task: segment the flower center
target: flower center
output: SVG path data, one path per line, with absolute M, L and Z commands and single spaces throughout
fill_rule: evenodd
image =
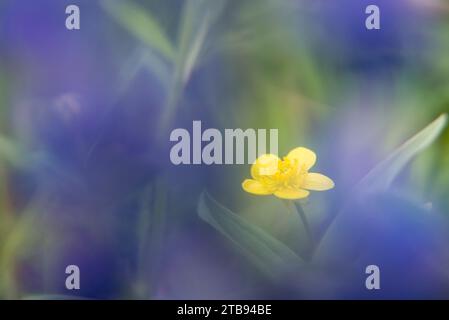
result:
M 275 184 L 276 182 L 277 187 L 285 187 L 300 188 L 303 183 L 305 175 L 307 174 L 307 170 L 306 170 L 304 165 L 300 166 L 298 160 L 292 160 L 285 158 L 283 160 L 279 161 L 278 166 L 278 170 L 274 176 Z
M 305 177 L 308 172 L 305 165 L 301 165 L 297 159 L 291 159 L 284 157 L 283 159 L 276 162 L 275 163 L 271 162 L 267 164 L 260 163 L 258 180 L 264 184 L 266 188 L 274 192 L 275 191 L 281 188 L 291 188 L 298 189 L 302 187 Z

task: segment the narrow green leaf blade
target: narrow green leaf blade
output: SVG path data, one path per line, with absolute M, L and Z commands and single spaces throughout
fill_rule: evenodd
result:
M 102 1 L 103 8 L 120 24 L 132 34 L 146 44 L 160 53 L 170 61 L 173 61 L 175 56 L 175 49 L 171 42 L 155 18 L 150 13 L 131 1 L 121 1 L 117 2 L 113 1 Z
M 399 147 L 384 160 L 372 169 L 358 184 L 357 190 L 361 190 L 364 192 L 373 192 L 382 191 L 388 188 L 395 178 L 409 161 L 433 143 L 438 137 L 446 126 L 448 117 L 447 114 L 443 114 Z
M 166 107 L 160 121 L 160 131 L 164 132 L 168 126 L 174 114 L 175 114 L 185 86 L 188 82 L 193 72 L 201 63 L 202 58 L 207 47 L 213 45 L 207 40 L 210 39 L 210 30 L 214 25 L 223 10 L 226 1 L 222 0 L 216 0 L 212 1 L 204 0 L 186 0 L 183 5 L 179 26 L 177 44 L 176 46 L 177 50 L 174 65 L 174 72 L 172 82 L 167 101 Z
M 315 260 L 325 260 L 332 256 L 334 257 L 340 255 L 342 260 L 347 259 L 348 255 L 353 254 L 353 247 L 358 244 L 353 241 L 354 233 L 359 230 L 349 230 L 355 225 L 362 223 L 365 218 L 360 213 L 364 211 L 359 209 L 354 210 L 354 207 L 361 206 L 360 199 L 364 203 L 376 194 L 383 194 L 406 164 L 435 141 L 444 129 L 447 123 L 447 114 L 443 114 L 436 119 L 394 151 L 390 156 L 376 166 L 360 181 L 355 190 L 356 197 L 352 198 L 346 203 L 342 207 L 336 216 L 331 220 L 321 240 L 315 256 Z M 338 243 L 339 251 L 335 249 Z
M 275 280 L 284 273 L 303 266 L 303 260 L 285 245 L 270 235 L 259 228 L 251 224 L 219 203 L 210 196 L 207 192 L 203 192 L 200 197 L 198 205 L 198 213 L 201 218 L 221 233 L 227 238 L 264 273 Z

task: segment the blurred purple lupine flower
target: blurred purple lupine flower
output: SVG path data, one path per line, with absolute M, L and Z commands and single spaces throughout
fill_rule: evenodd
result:
M 327 277 L 317 278 L 315 284 L 328 288 L 327 292 L 320 292 L 327 297 L 379 299 L 381 298 L 412 299 L 445 298 L 449 291 L 449 285 L 447 269 L 449 262 L 449 251 L 446 244 L 449 237 L 449 231 L 447 223 L 439 213 L 430 211 L 390 193 L 364 198 L 350 204 L 342 211 L 331 226 L 318 249 L 316 259 L 316 269 L 324 268 L 329 271 Z M 365 268 L 369 265 L 377 265 L 380 269 L 380 290 L 368 290 L 365 286 L 366 275 Z
M 371 1 L 367 0 L 352 0 L 330 1 L 321 0 L 315 2 L 311 7 L 306 26 L 307 30 L 316 29 L 314 34 L 320 35 L 313 42 L 319 41 L 317 50 L 323 46 L 333 48 L 331 57 L 351 70 L 358 73 L 367 74 L 376 74 L 401 68 L 410 58 L 416 56 L 426 48 L 425 29 L 428 23 L 427 15 L 409 0 L 400 0 L 396 1 L 382 0 Z M 369 5 L 377 5 L 380 10 L 380 30 L 368 30 L 365 25 L 368 14 L 364 12 Z

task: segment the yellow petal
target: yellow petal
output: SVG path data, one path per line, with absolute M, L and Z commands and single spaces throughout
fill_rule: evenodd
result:
M 301 189 L 288 188 L 284 188 L 275 192 L 274 195 L 280 198 L 285 199 L 289 199 L 291 200 L 304 198 L 308 196 L 309 195 L 309 191 Z
M 275 174 L 278 170 L 278 164 L 280 160 L 276 155 L 270 154 L 265 154 L 256 159 L 256 160 L 252 166 L 251 169 L 251 176 L 255 179 L 257 179 L 262 176 L 271 176 Z
M 314 152 L 306 148 L 300 147 L 299 147 L 290 151 L 286 157 L 288 159 L 291 161 L 297 160 L 300 167 L 304 167 L 305 170 L 308 170 L 315 164 L 316 160 L 316 156 Z
M 242 186 L 242 187 L 246 192 L 258 195 L 269 195 L 273 193 L 267 189 L 261 182 L 254 180 L 251 179 L 247 179 L 243 181 Z
M 322 191 L 326 190 L 331 189 L 334 187 L 334 182 L 328 177 L 324 175 L 317 173 L 308 173 L 305 177 L 303 183 L 301 187 L 310 190 Z

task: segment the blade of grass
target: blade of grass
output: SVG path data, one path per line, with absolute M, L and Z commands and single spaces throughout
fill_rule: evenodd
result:
M 199 64 L 200 58 L 206 44 L 208 34 L 211 27 L 215 22 L 224 6 L 224 0 L 207 1 L 203 0 L 186 0 L 183 10 L 182 17 L 178 33 L 178 40 L 177 51 L 171 88 L 167 101 L 166 107 L 162 115 L 160 125 L 161 132 L 164 132 L 176 110 L 180 98 L 181 98 L 184 87 L 188 82 L 194 69 Z
M 131 1 L 114 1 L 108 0 L 101 2 L 102 7 L 121 25 L 137 38 L 150 47 L 156 49 L 166 58 L 170 61 L 173 61 L 175 57 L 175 50 L 170 40 L 156 19 L 147 11 L 140 6 Z

